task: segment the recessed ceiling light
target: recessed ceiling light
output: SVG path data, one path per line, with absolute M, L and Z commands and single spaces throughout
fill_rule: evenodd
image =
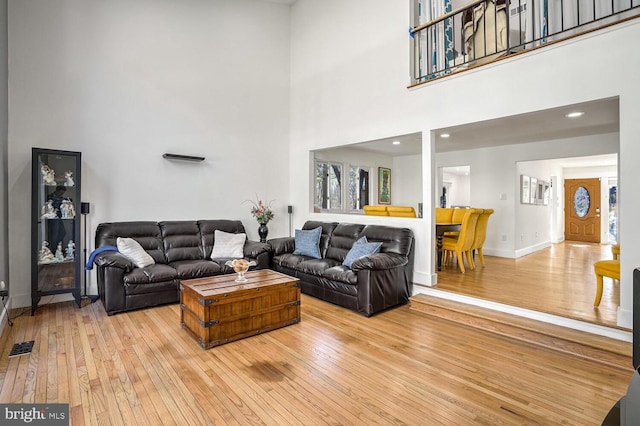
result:
M 393 141 L 392 144 L 395 145 L 399 145 L 402 143 L 399 141 Z
M 446 133 L 444 133 L 439 136 L 442 138 L 449 138 L 450 136 L 450 134 Z
M 581 116 L 584 115 L 584 112 L 580 111 L 577 111 L 573 112 L 566 114 L 566 117 L 571 118 L 576 118 Z

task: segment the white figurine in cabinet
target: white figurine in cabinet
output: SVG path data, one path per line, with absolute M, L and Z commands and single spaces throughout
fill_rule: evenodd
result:
M 64 256 L 62 248 L 62 243 L 60 242 L 57 247 L 55 255 L 55 261 L 61 262 L 64 261 Z
M 55 258 L 53 254 L 49 248 L 49 244 L 47 241 L 43 241 L 39 254 L 38 261 L 42 264 L 47 263 L 51 263 L 55 261 Z
M 57 218 L 57 215 L 56 210 L 53 206 L 53 202 L 54 201 L 50 200 L 42 206 L 42 216 L 40 216 L 44 219 L 50 219 Z
M 61 213 L 60 217 L 64 219 L 71 219 L 75 218 L 75 208 L 72 202 L 68 199 L 64 199 L 61 203 L 60 208 L 60 213 Z
M 64 178 L 66 179 L 65 186 L 69 187 L 74 186 L 73 174 L 71 170 L 64 172 Z
M 66 260 L 73 260 L 75 257 L 75 243 L 72 241 L 74 240 L 70 240 L 65 251 L 66 251 Z
M 47 185 L 54 185 L 56 184 L 55 179 L 55 171 L 45 164 L 44 163 L 41 167 L 41 172 L 43 176 L 44 184 Z

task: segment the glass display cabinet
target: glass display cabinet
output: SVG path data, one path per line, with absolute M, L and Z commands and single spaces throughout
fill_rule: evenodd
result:
M 80 288 L 81 282 L 81 256 L 78 255 L 80 238 L 81 153 L 48 149 L 32 148 L 32 227 L 31 231 L 32 271 L 31 269 L 32 284 L 31 295 L 33 316 L 42 296 L 71 293 L 79 307 L 81 302 Z

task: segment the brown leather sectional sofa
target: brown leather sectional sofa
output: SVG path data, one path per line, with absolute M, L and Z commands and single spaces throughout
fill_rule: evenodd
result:
M 272 249 L 272 269 L 299 278 L 302 292 L 369 316 L 388 308 L 407 303 L 412 293 L 413 284 L 414 246 L 414 237 L 411 229 L 385 226 L 330 222 L 308 221 L 303 226 L 303 231 L 322 227 L 320 242 L 321 259 L 293 254 L 296 242 L 294 237 L 272 239 L 268 241 Z M 368 242 L 383 242 L 380 252 L 356 260 L 350 268 L 342 264 L 347 254 L 355 242 L 362 237 L 367 237 Z
M 106 251 L 95 256 L 94 263 L 97 267 L 97 281 L 99 294 L 105 309 L 109 315 L 129 310 L 179 302 L 179 280 L 224 274 L 235 272 L 224 263 L 230 258 L 210 259 L 214 241 L 214 231 L 218 230 L 229 233 L 246 233 L 241 221 L 225 220 L 200 220 L 198 221 L 130 222 L 101 223 L 96 230 L 95 247 L 116 246 L 117 237 L 127 237 L 135 239 L 153 258 L 156 264 L 142 268 L 136 268 L 133 263 L 117 251 Z M 266 243 L 247 240 L 244 246 L 245 258 L 256 261 L 256 269 L 268 268 L 270 263 L 270 246 Z
M 294 254 L 295 238 L 291 237 L 271 239 L 266 243 L 247 241 L 244 247 L 245 259 L 257 261 L 257 269 L 269 268 L 299 278 L 302 292 L 369 316 L 388 308 L 407 303 L 411 295 L 414 258 L 414 236 L 410 229 L 385 226 L 329 222 L 307 221 L 303 227 L 304 231 L 322 227 L 320 243 L 321 260 Z M 197 221 L 135 222 L 102 223 L 96 230 L 95 247 L 116 246 L 117 237 L 132 237 L 152 256 L 156 264 L 137 269 L 132 262 L 116 251 L 108 251 L 97 254 L 93 260 L 97 268 L 97 279 L 99 294 L 105 309 L 109 315 L 130 310 L 179 302 L 179 280 L 231 273 L 232 269 L 224 265 L 229 258 L 210 260 L 214 239 L 214 230 L 232 233 L 245 233 L 241 221 L 223 220 L 202 220 Z M 369 242 L 382 242 L 380 252 L 355 260 L 350 268 L 341 264 L 357 239 L 366 236 Z

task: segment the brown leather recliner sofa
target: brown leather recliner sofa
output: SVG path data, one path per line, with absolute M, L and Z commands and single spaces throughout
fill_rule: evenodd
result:
M 94 256 L 93 262 L 97 267 L 97 281 L 99 294 L 106 312 L 110 315 L 121 312 L 164 304 L 179 302 L 179 280 L 224 274 L 234 272 L 224 263 L 231 258 L 210 259 L 214 242 L 215 230 L 231 233 L 246 233 L 241 221 L 227 220 L 201 220 L 197 221 L 172 221 L 156 222 L 146 221 L 103 223 L 96 228 L 95 247 L 116 246 L 117 237 L 126 237 L 135 239 L 154 260 L 155 264 L 141 268 L 136 268 L 133 262 L 117 251 L 105 251 Z M 257 263 L 256 269 L 268 269 L 270 262 L 270 246 L 266 243 L 247 240 L 244 246 L 244 257 Z
M 355 311 L 368 317 L 387 308 L 407 303 L 412 293 L 413 284 L 412 280 L 414 263 L 414 235 L 410 229 L 375 225 L 363 225 L 346 223 L 307 221 L 301 229 L 311 230 L 321 226 L 320 249 L 321 259 L 295 254 L 295 237 L 289 237 L 272 239 L 268 241 L 272 249 L 272 269 L 300 279 L 301 292 Z M 343 265 L 343 261 L 355 242 L 362 237 L 367 237 L 368 242 L 382 242 L 380 252 L 358 259 L 349 267 Z

